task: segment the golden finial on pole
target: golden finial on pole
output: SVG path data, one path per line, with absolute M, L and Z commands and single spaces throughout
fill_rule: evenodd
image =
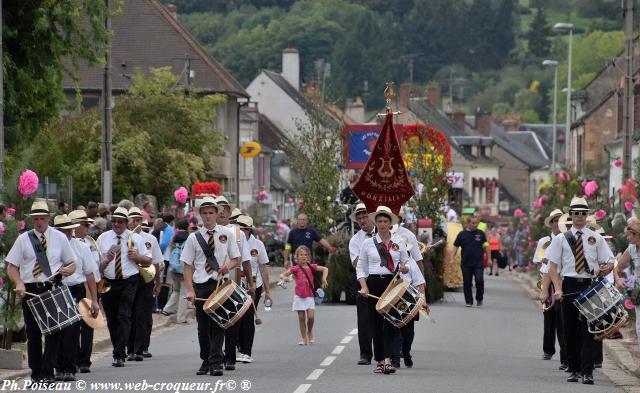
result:
M 393 87 L 394 83 L 395 82 L 389 81 L 386 83 L 386 87 L 384 91 L 386 104 L 386 111 L 388 113 L 379 113 L 376 115 L 381 117 L 392 111 L 391 105 L 393 100 L 395 97 L 395 92 Z M 393 115 L 397 115 L 403 113 L 399 111 L 395 111 L 397 112 L 392 112 Z

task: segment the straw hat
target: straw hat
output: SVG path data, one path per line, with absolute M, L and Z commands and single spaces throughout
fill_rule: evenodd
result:
M 549 228 L 550 226 L 551 228 L 551 220 L 552 220 L 559 217 L 563 215 L 563 214 L 562 210 L 558 209 L 554 209 L 549 215 L 549 216 L 545 218 L 544 223 L 545 227 Z
M 146 232 L 148 232 L 151 230 L 152 226 L 149 222 L 148 220 L 143 220 L 141 224 L 141 229 Z
M 121 219 L 128 220 L 128 210 L 125 208 L 121 207 L 117 207 L 113 214 L 112 213 L 112 218 L 117 218 Z
M 356 215 L 361 212 L 365 212 L 367 211 L 366 206 L 364 203 L 358 203 L 355 208 L 354 210 L 349 217 L 351 221 L 356 221 Z
M 68 215 L 68 216 L 71 220 L 73 223 L 77 223 L 84 222 L 92 223 L 95 221 L 91 218 L 89 218 L 84 210 L 72 210 Z
M 217 205 L 216 201 L 217 200 L 212 197 L 205 196 L 200 203 L 195 209 L 196 213 L 200 214 L 199 213 L 200 208 L 205 207 L 214 207 L 218 212 L 218 203 Z
M 231 209 L 231 205 L 226 198 L 222 195 L 216 197 L 215 202 L 217 205 L 226 205 L 230 207 Z
M 57 229 L 71 229 L 76 228 L 80 226 L 80 224 L 75 223 L 77 224 L 72 223 L 71 219 L 65 214 L 61 214 L 63 215 L 57 215 L 54 219 L 54 224 L 53 226 Z
M 98 329 L 105 326 L 105 319 L 103 313 L 99 308 L 99 312 L 96 318 L 93 318 L 91 314 L 91 307 L 92 301 L 87 298 L 82 298 L 78 304 L 78 309 L 85 323 L 94 329 Z
M 237 218 L 236 222 L 242 230 L 242 228 L 245 228 L 254 229 L 253 223 L 253 219 L 249 216 L 243 214 Z
M 571 201 L 570 205 L 567 209 L 565 206 L 564 210 L 565 212 L 576 211 L 591 211 L 586 200 L 584 198 L 580 197 L 573 197 Z
M 568 213 L 563 213 L 560 217 L 558 221 L 559 230 L 562 232 L 566 232 L 568 229 L 568 225 L 572 225 L 572 220 Z
M 31 207 L 31 212 L 29 213 L 29 217 L 30 216 L 49 215 L 50 214 L 48 206 L 46 202 L 44 201 L 34 201 Z
M 128 211 L 128 217 L 129 219 L 136 218 L 143 218 L 142 212 L 141 211 L 139 207 L 133 206 L 135 207 L 131 207 Z
M 375 223 L 376 217 L 380 215 L 384 215 L 389 217 L 391 220 L 391 224 L 393 225 L 398 224 L 399 220 L 397 216 L 393 213 L 389 207 L 385 206 L 378 206 L 375 212 L 369 214 L 370 219 Z
M 234 208 L 231 213 L 230 217 L 228 218 L 231 220 L 235 220 L 239 217 L 245 214 L 238 208 Z

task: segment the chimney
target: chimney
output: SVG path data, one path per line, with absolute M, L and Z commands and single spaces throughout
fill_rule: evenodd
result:
M 435 85 L 434 85 L 427 87 L 427 99 L 431 106 L 438 110 L 442 110 L 442 104 L 440 90 L 439 86 Z
M 484 111 L 480 110 L 476 112 L 476 131 L 480 134 L 484 136 L 490 136 L 491 130 L 491 114 Z
M 357 96 L 354 102 L 347 103 L 345 112 L 347 116 L 349 116 L 355 123 L 360 124 L 365 122 L 365 109 L 364 104 L 361 97 Z
M 464 132 L 465 128 L 466 128 L 465 119 L 465 114 L 463 110 L 459 108 L 454 111 L 454 113 L 449 114 L 449 115 L 459 129 Z
M 177 20 L 177 7 L 173 4 L 167 4 L 166 7 L 166 9 L 174 19 L 175 20 Z
M 398 104 L 398 109 L 401 110 L 405 110 L 405 111 L 409 109 L 409 104 L 411 96 L 411 85 L 407 84 L 402 84 L 399 89 Z
M 299 51 L 293 47 L 291 42 L 288 47 L 283 50 L 282 59 L 282 71 L 281 75 L 297 90 L 300 91 L 300 64 Z

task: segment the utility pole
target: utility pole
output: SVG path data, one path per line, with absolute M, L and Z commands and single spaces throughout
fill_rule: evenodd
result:
M 623 121 L 623 159 L 622 184 L 624 184 L 627 179 L 631 177 L 632 171 L 632 156 L 634 113 L 633 75 L 633 0 L 626 0 L 624 12 L 625 22 L 625 35 L 626 49 L 625 54 L 626 66 L 624 90 Z
M 103 78 L 103 89 L 102 93 L 103 107 L 103 130 L 102 153 L 102 174 L 101 178 L 102 184 L 102 202 L 109 206 L 112 202 L 112 179 L 113 175 L 112 166 L 112 126 L 111 122 L 112 118 L 112 92 L 111 69 L 111 47 L 110 36 L 106 35 L 105 62 Z M 105 10 L 105 28 L 108 35 L 111 31 L 110 0 L 104 0 Z
M 2 0 L 0 0 L 0 188 L 4 187 L 5 158 L 5 145 L 4 118 L 4 86 L 3 51 L 3 47 L 2 40 L 3 42 L 2 20 Z

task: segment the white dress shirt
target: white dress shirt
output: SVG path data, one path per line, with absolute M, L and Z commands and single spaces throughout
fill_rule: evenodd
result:
M 218 280 L 218 272 L 215 271 L 211 274 L 207 273 L 205 267 L 207 263 L 205 254 L 196 237 L 196 233 L 200 233 L 207 244 L 209 237 L 208 230 L 204 227 L 195 232 L 190 234 L 181 253 L 180 260 L 184 263 L 193 267 L 193 282 L 199 284 L 204 283 L 211 279 Z M 215 246 L 215 250 L 214 254 L 220 267 L 232 259 L 241 257 L 234 233 L 231 229 L 217 224 L 214 229 Z M 228 273 L 223 277 L 228 278 Z
M 128 240 L 131 235 L 133 242 L 133 247 L 137 250 L 139 254 L 147 257 L 151 257 L 151 253 L 146 249 L 143 238 L 139 235 L 128 230 L 124 230 L 120 237 L 120 244 L 122 268 L 122 273 L 124 280 L 134 275 L 139 273 L 136 263 L 128 259 Z M 100 235 L 97 241 L 100 252 L 102 255 L 106 255 L 112 246 L 117 244 L 118 239 L 116 234 L 112 229 Z M 108 279 L 115 279 L 115 255 L 114 257 L 104 270 L 104 276 Z
M 164 257 L 156 237 L 148 233 L 144 232 L 140 232 L 139 234 L 142 238 L 144 242 L 146 250 L 151 253 L 152 263 L 156 265 L 164 265 Z
M 538 240 L 536 249 L 534 253 L 532 263 L 541 263 L 542 259 L 544 258 L 544 254 L 546 254 L 546 249 L 541 259 L 539 255 L 545 243 L 552 240 L 555 236 L 552 234 L 550 235 L 544 236 Z M 541 264 L 540 269 L 540 274 L 544 274 L 549 272 L 549 262 Z
M 399 224 L 396 234 L 405 239 L 408 244 L 412 244 L 411 248 L 408 252 L 414 260 L 414 261 L 418 262 L 423 260 L 423 257 L 420 251 L 420 248 L 415 234 L 408 229 L 400 225 Z
M 394 274 L 394 271 L 388 271 L 385 260 L 385 266 L 380 266 L 381 259 L 373 241 L 374 238 L 368 238 L 363 242 L 356 269 L 356 273 L 357 279 L 368 277 L 371 274 Z M 390 241 L 394 243 L 389 251 L 394 263 L 394 270 L 397 268 L 399 263 L 406 263 L 409 258 L 404 241 L 397 234 L 392 234 Z M 378 243 L 382 243 L 381 237 L 377 234 L 374 236 Z
M 400 277 L 406 282 L 411 284 L 417 287 L 418 286 L 426 283 L 425 279 L 417 263 L 410 256 L 407 265 L 410 270 L 406 273 L 400 273 Z
M 101 278 L 99 269 L 100 263 L 100 254 L 98 249 L 97 244 L 94 239 L 87 235 L 84 239 L 77 239 L 81 242 L 85 244 L 89 247 L 92 256 L 92 260 L 94 264 L 94 277 L 97 283 Z
M 575 258 L 568 242 L 563 234 L 554 237 L 551 244 L 547 249 L 544 256 L 551 262 L 557 264 L 561 277 L 586 278 L 591 278 L 599 271 L 598 264 L 603 263 L 613 262 L 614 256 L 602 236 L 586 227 L 580 230 L 582 233 L 583 249 L 586 262 L 586 271 L 578 274 L 575 269 Z M 572 227 L 570 230 L 573 234 L 577 242 L 576 228 Z M 595 273 L 589 273 L 590 270 Z
M 62 282 L 68 286 L 72 286 L 85 283 L 87 281 L 86 276 L 94 272 L 94 263 L 89 246 L 77 239 L 73 238 L 69 241 L 76 258 L 76 267 L 75 272 L 71 275 L 63 278 Z
M 266 265 L 269 261 L 267 252 L 263 242 L 258 239 L 252 234 L 246 241 L 246 248 L 249 250 L 252 273 L 253 277 L 255 277 L 255 283 L 257 289 L 263 285 L 263 280 L 262 275 L 259 270 L 259 265 Z M 241 235 L 246 238 L 244 234 Z
M 28 235 L 32 231 L 28 231 L 19 235 L 5 259 L 6 262 L 19 268 L 21 279 L 24 283 L 44 282 L 47 278 L 44 273 L 40 274 L 37 278 L 33 276 L 33 270 L 37 262 L 36 255 Z M 53 275 L 64 265 L 72 263 L 75 259 L 75 255 L 72 250 L 66 235 L 48 226 L 44 233 L 47 244 L 47 258 Z M 40 241 L 42 234 L 37 231 L 33 230 Z
M 349 250 L 350 256 L 352 263 L 356 263 L 359 257 L 362 246 L 365 240 L 372 237 L 375 233 L 368 233 L 361 229 L 350 239 L 349 246 Z

